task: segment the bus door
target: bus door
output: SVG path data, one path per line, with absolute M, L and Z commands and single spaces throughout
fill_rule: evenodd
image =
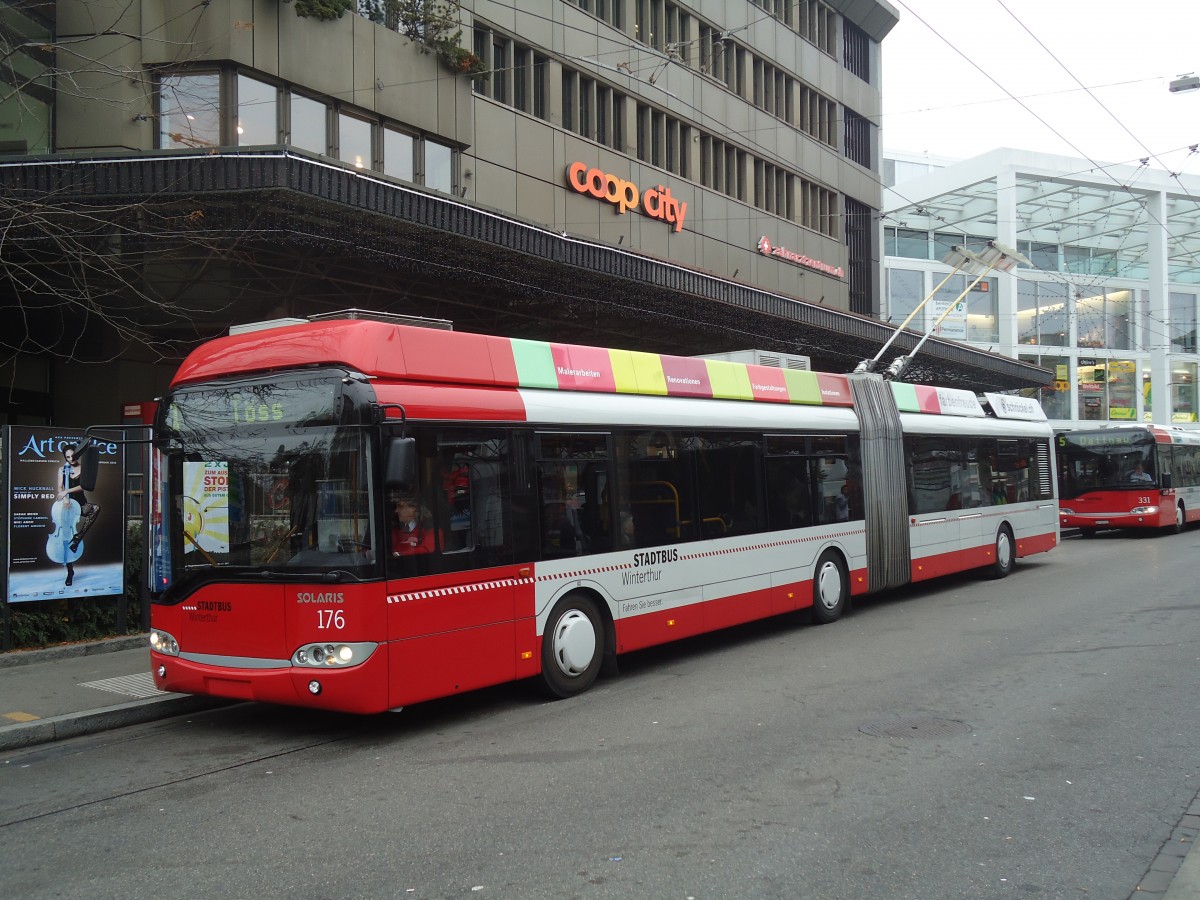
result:
M 962 478 L 963 464 L 961 449 L 950 440 L 941 436 L 909 435 L 905 439 L 909 471 L 907 481 L 909 488 L 910 540 L 912 559 L 912 580 L 917 581 L 958 570 L 961 541 Z
M 510 680 L 532 672 L 520 671 L 517 629 L 519 592 L 532 593 L 531 570 L 514 565 L 509 438 L 504 430 L 460 429 L 418 430 L 419 483 L 413 519 L 411 497 L 386 503 L 390 539 L 388 601 L 392 706 L 396 706 Z M 526 652 L 535 649 L 532 636 L 526 637 Z M 395 514 L 396 506 L 405 511 L 402 517 Z

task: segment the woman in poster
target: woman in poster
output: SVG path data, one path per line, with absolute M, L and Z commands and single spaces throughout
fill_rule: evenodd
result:
M 71 585 L 74 577 L 73 562 L 77 560 L 81 554 L 80 546 L 87 532 L 95 522 L 100 512 L 100 506 L 90 501 L 81 482 L 82 467 L 77 458 L 77 446 L 67 446 L 63 451 L 66 473 L 65 486 L 60 487 L 56 495 L 56 504 L 68 498 L 79 503 L 79 514 L 74 527 L 74 532 L 67 546 L 67 554 L 64 560 L 67 571 L 65 585 Z

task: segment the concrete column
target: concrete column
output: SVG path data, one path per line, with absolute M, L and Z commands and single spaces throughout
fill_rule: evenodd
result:
M 1017 338 L 1018 278 L 1025 277 L 1029 270 L 1016 267 L 1009 276 L 1001 274 L 997 279 L 998 285 L 997 303 L 999 352 L 1013 358 L 1017 357 Z M 996 176 L 997 219 L 996 238 L 1001 245 L 1017 250 L 1017 216 L 1016 173 L 1012 167 L 1007 167 Z
M 1140 323 L 1140 333 L 1145 333 L 1147 319 L 1157 324 L 1150 330 L 1150 340 L 1143 342 L 1150 352 L 1151 388 L 1151 418 L 1153 423 L 1163 425 L 1171 424 L 1171 386 L 1170 345 L 1167 327 L 1169 316 L 1167 225 L 1167 200 L 1165 192 L 1159 191 L 1147 196 L 1148 278 L 1149 303 Z

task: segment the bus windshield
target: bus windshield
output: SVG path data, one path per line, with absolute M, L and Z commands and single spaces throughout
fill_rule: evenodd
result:
M 1157 486 L 1158 482 L 1154 442 L 1152 436 L 1142 433 L 1124 434 L 1114 432 L 1094 434 L 1063 434 L 1059 436 L 1060 499 L 1070 499 L 1092 491 L 1103 490 L 1139 490 Z
M 310 576 L 338 570 L 350 577 L 368 575 L 376 560 L 371 526 L 375 508 L 368 429 L 340 423 L 343 400 L 338 382 L 324 377 L 279 383 L 244 384 L 176 393 L 168 402 L 164 423 L 166 457 L 159 500 L 171 562 L 155 586 L 229 573 L 232 568 Z

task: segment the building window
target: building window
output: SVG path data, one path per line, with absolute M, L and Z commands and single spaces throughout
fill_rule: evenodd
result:
M 519 48 L 514 49 L 513 72 L 513 106 L 523 112 L 529 112 L 529 95 L 531 91 L 530 79 L 531 73 L 532 51 L 527 48 Z
M 201 149 L 214 148 L 221 145 L 220 121 L 220 77 L 217 72 L 164 75 L 159 82 L 158 110 L 160 134 L 159 145 L 161 149 Z
M 862 29 L 850 22 L 843 19 L 843 64 L 845 69 L 865 82 L 870 83 L 871 79 L 870 62 L 870 38 Z
M 1171 363 L 1172 423 L 1193 423 L 1198 421 L 1197 390 L 1197 367 L 1195 363 L 1176 361 Z
M 845 240 L 848 260 L 847 271 L 850 311 L 866 315 L 873 315 L 877 312 L 875 308 L 876 286 L 876 271 L 874 247 L 875 224 L 877 220 L 876 211 L 859 201 L 845 197 Z
M 872 166 L 872 137 L 873 127 L 868 119 L 853 112 L 849 108 L 843 107 L 844 125 L 844 142 L 843 153 L 846 158 L 869 170 Z
M 547 118 L 546 100 L 547 96 L 547 70 L 549 66 L 549 58 L 534 53 L 533 86 L 533 112 L 534 116 L 543 120 Z
M 492 97 L 498 101 L 511 104 L 511 99 L 508 92 L 508 75 L 511 64 L 512 42 L 506 39 L 493 37 L 490 69 L 492 86 Z
M 490 32 L 484 28 L 475 28 L 473 32 L 473 53 L 487 65 Z M 475 92 L 481 94 L 487 94 L 488 78 L 478 77 L 472 80 L 472 87 Z
M 984 279 L 969 292 L 965 300 L 966 306 L 966 340 L 979 343 L 994 343 L 999 340 L 998 319 L 998 298 L 999 280 L 993 277 Z
M 547 58 L 535 53 L 532 49 L 482 25 L 475 28 L 473 34 L 473 47 L 475 55 L 482 59 L 487 68 L 487 77 L 477 77 L 473 82 L 473 90 L 477 93 L 542 119 L 546 119 L 546 74 Z
M 578 132 L 582 137 L 593 138 L 593 114 L 595 83 L 593 79 L 587 78 L 580 78 L 578 82 L 579 86 L 578 107 Z
M 830 146 L 836 146 L 837 103 L 807 85 L 801 84 L 799 89 L 798 116 L 799 121 L 795 123 L 802 131 L 819 141 Z
M 416 141 L 412 135 L 390 128 L 383 128 L 383 170 L 385 174 L 409 182 L 415 181 L 415 151 Z
M 1167 335 L 1170 352 L 1178 352 L 1195 353 L 1197 349 L 1196 333 L 1197 319 L 1195 294 L 1176 292 L 1169 292 L 1169 312 L 1167 326 Z
M 341 112 L 338 117 L 339 129 L 339 137 L 338 158 L 361 169 L 373 169 L 373 161 L 371 149 L 372 123 Z
M 1039 282 L 1018 278 L 1017 343 L 1022 344 L 1039 344 L 1053 346 L 1068 346 L 1070 342 L 1070 323 L 1067 310 L 1067 285 L 1059 283 Z
M 797 15 L 797 30 L 800 36 L 831 56 L 836 56 L 836 14 L 820 0 L 799 0 Z
M 923 271 L 892 268 L 887 268 L 888 315 L 887 322 L 898 327 L 917 309 L 924 297 L 924 275 Z M 909 326 L 915 330 L 924 332 L 923 310 Z
M 443 192 L 452 193 L 454 189 L 454 163 L 455 153 L 451 147 L 426 139 L 424 143 L 425 156 L 424 179 L 425 186 Z
M 1087 348 L 1132 349 L 1132 328 L 1131 323 L 1132 291 L 1124 290 L 1107 291 L 1099 289 L 1084 296 L 1075 298 L 1074 308 L 1077 324 L 1077 346 Z
M 703 185 L 739 200 L 745 200 L 746 167 L 748 155 L 734 146 L 709 135 L 701 135 L 701 167 L 700 180 Z
M 562 127 L 569 131 L 574 131 L 576 118 L 575 113 L 575 99 L 577 90 L 578 74 L 564 68 L 562 72 L 562 84 L 561 88 L 562 98 Z
M 329 152 L 329 143 L 327 134 L 329 111 L 328 105 L 293 92 L 290 97 L 289 109 L 290 113 L 290 135 L 287 143 L 298 148 L 323 155 Z
M 1026 241 L 1018 241 L 1018 251 L 1029 259 L 1032 264 L 1032 268 L 1047 271 L 1059 271 L 1058 244 Z
M 237 107 L 236 142 L 238 146 L 274 145 L 279 143 L 278 104 L 278 88 L 240 73 L 237 78 Z
M 620 31 L 623 27 L 624 0 L 577 0 L 577 4 L 581 9 L 594 15 Z
M 885 229 L 885 255 L 917 259 L 930 259 L 928 232 L 904 228 L 890 228 Z
M 800 205 L 800 224 L 806 227 L 835 238 L 840 236 L 839 228 L 840 220 L 836 205 L 838 193 L 801 178 L 799 191 L 802 195 Z

